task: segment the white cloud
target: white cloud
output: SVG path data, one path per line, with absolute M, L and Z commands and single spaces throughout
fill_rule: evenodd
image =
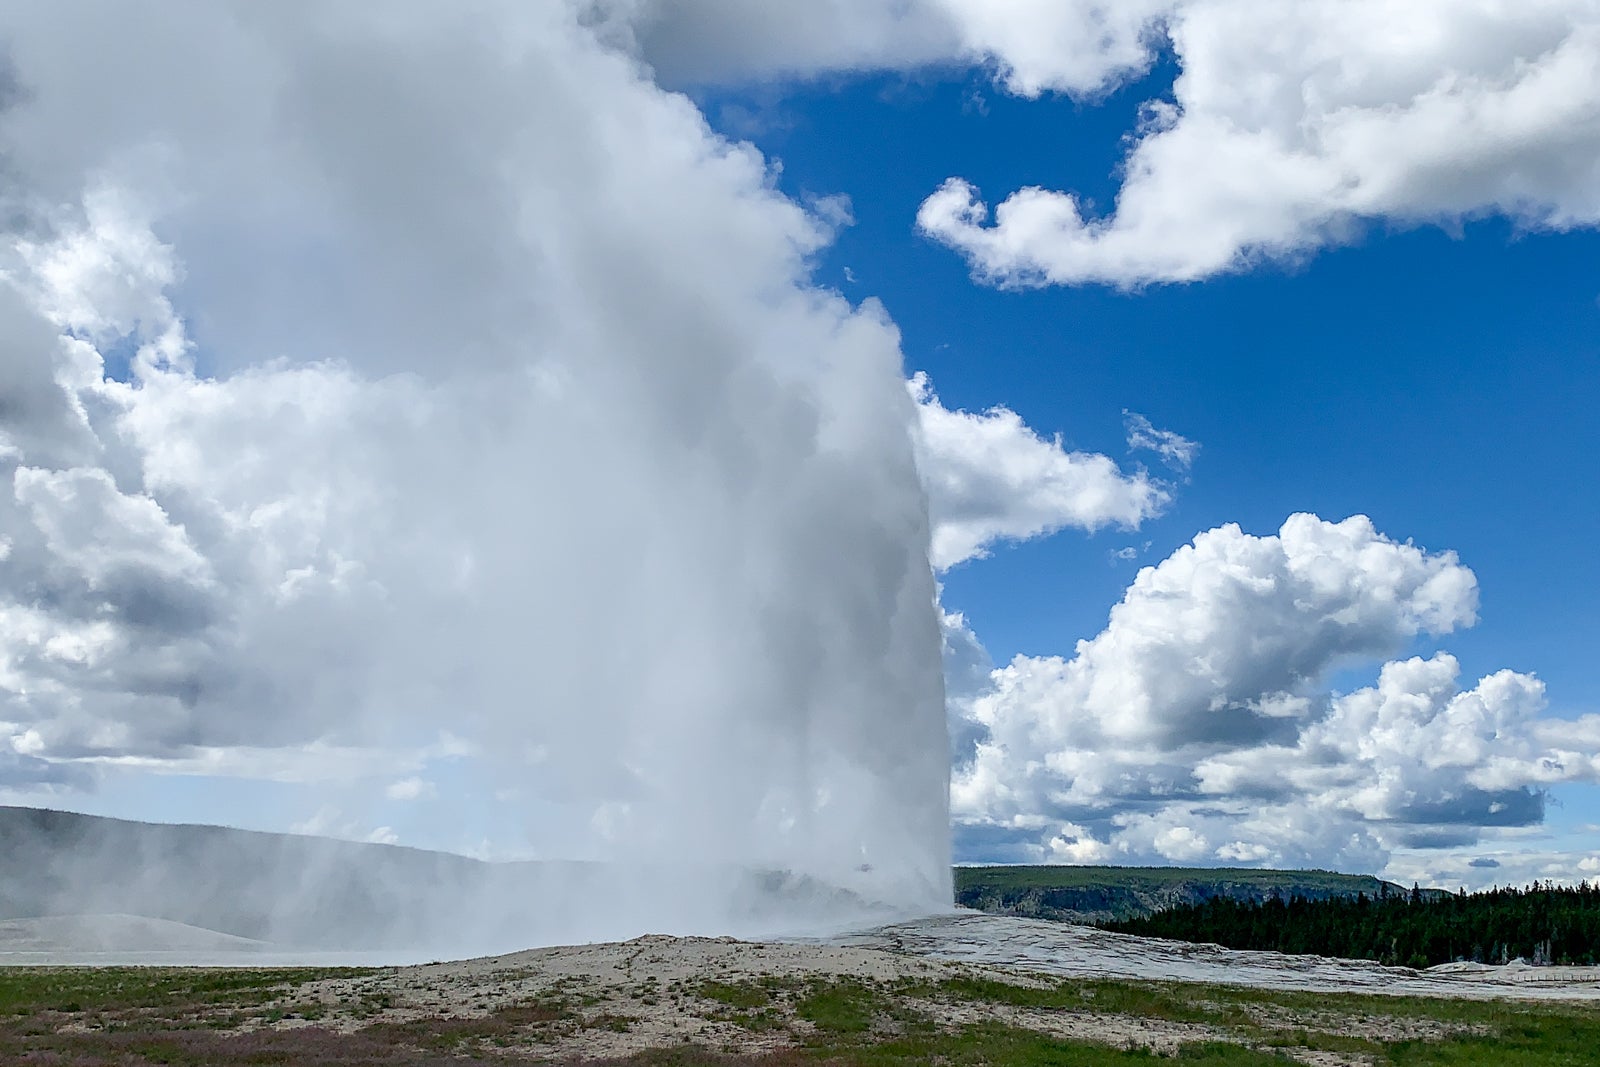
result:
M 1547 746 L 1567 731 L 1592 730 L 1600 718 L 1576 722 L 1538 719 L 1546 704 L 1544 684 L 1532 676 L 1502 669 L 1467 690 L 1458 689 L 1459 664 L 1442 652 L 1429 659 L 1416 658 L 1384 665 L 1377 686 L 1334 699 L 1330 714 L 1302 737 L 1298 754 L 1312 776 L 1323 780 L 1325 795 L 1338 789 L 1348 810 L 1365 819 L 1414 823 L 1463 822 L 1486 825 L 1521 823 L 1526 788 L 1578 778 L 1600 779 L 1600 753 L 1561 753 Z
M 45 552 L 83 578 L 90 588 L 102 591 L 125 575 L 154 584 L 203 585 L 210 579 L 208 563 L 195 549 L 183 527 L 174 525 L 158 503 L 148 496 L 123 494 L 106 471 L 90 467 L 52 471 L 18 465 L 13 476 L 13 495 L 40 534 Z
M 393 845 L 400 843 L 400 837 L 391 826 L 379 826 L 368 830 L 357 820 L 348 817 L 334 805 L 320 806 L 310 817 L 292 824 L 287 828 L 290 833 L 322 837 L 331 837 L 377 844 Z
M 939 0 L 959 28 L 965 54 L 989 60 L 996 66 L 1000 82 L 1011 92 L 1031 98 L 1049 90 L 1090 95 L 1146 70 L 1152 60 L 1158 22 L 1174 7 L 1172 0 L 1121 0 L 1115 4 L 1099 0 Z
M 1514 842 L 1496 843 L 1487 847 L 1426 850 L 1400 849 L 1391 857 L 1385 873 L 1387 877 L 1404 885 L 1416 883 L 1450 889 L 1461 887 L 1473 890 L 1495 885 L 1524 886 L 1533 881 L 1552 881 L 1562 884 L 1595 883 L 1596 877 L 1593 872 L 1600 871 L 1600 854 L 1580 847 L 1574 850 L 1558 851 L 1517 846 Z
M 13 279 L 31 292 L 34 303 L 46 318 L 76 335 L 101 342 L 135 335 L 147 358 L 181 358 L 184 349 L 167 292 L 181 280 L 181 271 L 170 249 L 151 232 L 147 210 L 123 190 L 99 183 L 90 185 L 83 194 L 83 225 L 76 226 L 57 209 L 49 222 L 66 228 L 52 240 L 41 242 L 23 237 L 13 244 L 15 254 L 25 269 Z
M 391 800 L 410 801 L 436 795 L 436 789 L 433 783 L 424 779 L 414 776 L 393 782 L 385 790 L 385 795 Z
M 323 806 L 306 819 L 292 823 L 288 831 L 292 833 L 315 836 L 340 834 L 345 827 L 341 825 L 341 814 L 337 809 L 330 806 Z
M 1539 718 L 1545 707 L 1544 687 L 1535 677 L 1510 671 L 1495 672 L 1465 691 L 1458 687 L 1459 663 L 1442 653 L 1383 665 L 1376 686 L 1333 698 L 1325 715 L 1304 728 L 1294 744 L 1226 752 L 1200 761 L 1194 768 L 1199 791 L 1206 795 L 1302 798 L 1323 819 L 1352 819 L 1383 828 L 1383 837 L 1394 845 L 1421 843 L 1456 829 L 1531 825 L 1544 817 L 1543 787 L 1560 782 L 1600 779 L 1600 757 L 1552 748 L 1549 742 L 1565 733 L 1592 729 L 1600 717 L 1588 723 Z
M 1534 825 L 1543 819 L 1545 788 L 1559 782 L 1600 780 L 1600 763 L 1591 744 L 1600 716 L 1571 721 L 1545 717 L 1543 685 L 1530 676 L 1502 670 L 1463 690 L 1457 662 L 1446 654 L 1386 663 L 1375 686 L 1339 696 L 1326 692 L 1326 678 L 1335 668 L 1391 655 L 1420 634 L 1440 635 L 1476 621 L 1476 578 L 1450 553 L 1433 553 L 1383 537 L 1363 516 L 1336 523 L 1296 514 L 1273 536 L 1257 537 L 1229 525 L 1204 533 L 1157 566 L 1142 569 L 1100 635 L 1080 643 L 1072 658 L 1020 656 L 991 674 L 989 687 L 966 691 L 957 710 L 977 743 L 954 777 L 952 799 L 965 853 L 984 851 L 1020 858 L 1060 856 L 1077 842 L 1088 852 L 1146 861 L 1331 865 L 1375 869 L 1395 850 L 1465 845 L 1498 828 Z
M 1232 524 L 1202 534 L 1160 564 L 1142 569 L 1100 635 L 1080 645 L 1073 659 L 1020 657 L 996 674 L 996 688 L 1006 701 L 982 707 L 978 716 L 1002 733 L 1014 725 L 1048 738 L 1067 736 L 1173 744 L 1272 731 L 1283 715 L 1259 700 L 1297 692 L 1344 656 L 1383 654 L 1420 632 L 1442 633 L 1475 620 L 1477 594 L 1474 576 L 1449 553 L 1434 554 L 1382 537 L 1364 516 L 1333 524 L 1310 515 L 1295 515 L 1274 536 L 1252 536 Z M 1036 713 L 1010 718 L 1021 705 L 1032 705 Z
M 1187 470 L 1191 466 L 1200 449 L 1200 444 L 1173 431 L 1156 428 L 1146 416 L 1123 409 L 1123 413 L 1127 435 L 1127 444 L 1130 451 L 1153 451 L 1167 464 L 1177 469 Z
M 966 255 L 979 279 L 1006 285 L 1185 282 L 1247 267 L 1263 259 L 1289 259 L 1356 236 L 1369 219 L 1414 226 L 1502 213 L 1527 228 L 1560 230 L 1600 223 L 1600 10 L 1595 0 L 1537 0 L 1512 5 L 1490 0 L 1421 0 L 1400 10 L 1384 0 L 1329 0 L 1272 6 L 1237 0 L 1191 0 L 1177 4 L 1167 27 L 1181 71 L 1171 100 L 1151 103 L 1129 156 L 1114 213 L 1094 217 L 1074 194 L 1030 187 L 1011 194 L 991 212 L 971 183 L 954 177 L 923 203 L 920 228 Z
M 1170 501 L 1170 490 L 1141 471 L 1125 474 L 1111 458 L 1101 454 L 1065 450 L 1059 436 L 1046 440 L 1029 428 L 1015 412 L 999 406 L 978 414 L 944 408 L 925 374 L 918 373 L 909 384 L 919 412 L 918 460 L 927 489 L 932 530 L 932 561 L 939 570 L 985 554 L 998 541 L 1022 541 L 1070 527 L 1093 531 L 1108 525 L 1130 530 L 1161 511 Z
M 1081 865 L 1092 865 L 1104 863 L 1113 859 L 1115 853 L 1106 843 L 1097 839 L 1086 828 L 1070 822 L 1065 822 L 1054 828 L 1055 833 L 1045 844 L 1043 855 L 1051 862 Z
M 810 76 L 841 70 L 907 69 L 952 61 L 993 66 L 999 81 L 1011 92 L 1033 97 L 1047 90 L 1095 94 L 1109 83 L 1143 71 L 1151 63 L 1153 23 L 1173 7 L 1172 0 L 1122 0 L 1114 5 L 1095 0 L 822 0 L 802 6 L 750 4 L 741 0 L 582 0 L 591 15 L 609 22 L 612 37 L 637 50 L 669 82 L 722 82 Z
M 617 850 L 851 872 L 868 862 L 885 895 L 937 899 L 947 876 L 947 766 L 928 532 L 896 331 L 877 304 L 854 305 L 810 283 L 810 261 L 845 216 L 837 199 L 810 211 L 777 193 L 767 159 L 715 136 L 688 100 L 651 85 L 636 63 L 600 48 L 561 5 L 486 2 L 468 14 L 420 2 L 363 7 L 182 1 L 141 11 L 64 0 L 7 17 L 6 226 L 0 240 L 0 537 L 0 714 L 11 742 L 0 773 L 10 783 L 139 771 L 268 777 L 316 792 L 336 754 L 370 797 L 409 773 L 444 723 L 473 745 L 472 790 L 522 786 L 539 815 L 505 849 L 582 849 L 590 814 L 606 803 L 630 807 Z M 476 800 L 453 789 L 412 801 L 468 814 Z
M 919 213 L 920 228 L 966 255 L 979 279 L 1003 285 L 1185 283 L 1269 260 L 1296 260 L 1321 247 L 1355 239 L 1369 224 L 1446 224 L 1499 213 L 1528 228 L 1557 230 L 1600 223 L 1600 103 L 1592 89 L 1600 66 L 1600 3 L 1595 0 L 1418 0 L 1399 12 L 1386 0 L 1321 0 L 1273 6 L 1238 0 L 865 0 L 831 0 L 799 7 L 718 0 L 589 0 L 584 5 L 619 41 L 676 83 L 759 81 L 840 71 L 902 70 L 949 64 L 989 66 L 1003 89 L 1025 97 L 1059 91 L 1090 98 L 1142 76 L 1158 51 L 1169 47 L 1180 70 L 1171 99 L 1150 101 L 1122 171 L 1125 177 L 1113 212 L 1096 215 L 1075 194 L 1033 187 L 1010 192 L 992 213 L 972 184 L 956 176 L 928 198 Z

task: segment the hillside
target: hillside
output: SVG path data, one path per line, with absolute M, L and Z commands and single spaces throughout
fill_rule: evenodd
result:
M 48 810 L 0 806 L 0 920 L 61 916 L 140 916 L 283 946 L 338 950 L 401 948 L 456 953 L 483 953 L 546 944 L 610 939 L 663 930 L 713 930 L 718 933 L 771 932 L 893 917 L 854 894 L 800 875 L 743 868 L 552 861 L 491 863 L 445 852 L 211 826 L 154 824 Z
M 294 835 L 262 833 L 211 826 L 153 824 L 31 808 L 0 807 L 0 919 L 61 915 L 131 914 L 185 924 L 240 937 L 336 947 L 363 947 L 405 943 L 426 933 L 440 897 L 462 898 L 479 891 L 490 879 L 489 865 L 451 854 Z
M 1099 923 L 1140 918 L 1165 909 L 1200 904 L 1217 897 L 1242 902 L 1263 902 L 1275 896 L 1320 900 L 1378 894 L 1382 886 L 1388 893 L 1403 893 L 1402 887 L 1372 877 L 1321 871 L 1283 871 L 1230 868 L 1149 868 L 1073 866 L 994 866 L 955 868 L 955 895 L 957 904 L 987 912 L 1080 923 Z

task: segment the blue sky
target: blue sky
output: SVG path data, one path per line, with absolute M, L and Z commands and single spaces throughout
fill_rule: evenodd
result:
M 825 255 L 818 276 L 853 298 L 877 296 L 903 331 L 907 364 L 930 373 L 948 407 L 1010 406 L 1041 434 L 1060 433 L 1069 447 L 1121 455 L 1126 408 L 1202 443 L 1201 459 L 1166 513 L 1135 530 L 1059 536 L 1005 548 L 946 576 L 947 599 L 972 617 L 996 656 L 1059 650 L 1098 631 L 1135 564 L 1108 564 L 1108 550 L 1151 542 L 1143 561 L 1156 561 L 1203 529 L 1231 521 L 1263 534 L 1297 510 L 1338 518 L 1361 512 L 1391 536 L 1458 552 L 1483 585 L 1482 622 L 1449 642 L 1471 672 L 1514 666 L 1550 681 L 1555 713 L 1600 711 L 1594 606 L 1579 590 L 1600 589 L 1600 557 L 1589 550 L 1600 523 L 1600 339 L 1600 234 L 1529 234 L 1496 217 L 1456 227 L 1372 225 L 1356 244 L 1198 284 L 1008 291 L 972 284 L 964 263 L 915 231 L 916 209 L 931 188 L 957 172 L 998 193 L 1034 183 L 1083 191 L 1108 207 L 1139 102 L 1171 91 L 1165 64 L 1099 103 L 1019 99 L 997 92 L 984 73 L 873 76 L 741 93 L 705 93 L 701 106 L 720 130 L 752 141 L 781 164 L 780 183 L 793 196 L 848 194 L 855 219 Z
M 1133 410 L 1202 444 L 1194 470 L 1174 476 L 1173 504 L 1136 528 L 1067 533 L 998 548 L 943 575 L 945 606 L 963 612 L 997 664 L 1015 655 L 1062 654 L 1099 632 L 1137 567 L 1157 562 L 1200 532 L 1229 522 L 1268 535 L 1294 511 L 1336 519 L 1362 513 L 1392 538 L 1457 553 L 1481 585 L 1478 624 L 1443 637 L 1418 636 L 1403 652 L 1424 655 L 1448 648 L 1471 678 L 1509 667 L 1548 682 L 1549 716 L 1573 719 L 1600 709 L 1593 602 L 1581 591 L 1600 588 L 1600 560 L 1590 548 L 1600 521 L 1600 423 L 1593 414 L 1600 399 L 1600 237 L 1591 231 L 1537 232 L 1501 217 L 1398 223 L 1369 219 L 1346 244 L 1194 283 L 1009 289 L 973 283 L 966 264 L 916 229 L 916 209 L 929 190 L 954 173 L 997 195 L 1028 185 L 1078 191 L 1109 213 L 1142 102 L 1171 96 L 1175 60 L 1164 54 L 1149 73 L 1100 99 L 1020 98 L 996 91 L 990 72 L 931 71 L 693 93 L 713 125 L 730 137 L 751 140 L 777 163 L 779 185 L 796 198 L 847 194 L 854 220 L 822 258 L 818 278 L 853 297 L 881 298 L 903 332 L 907 364 L 930 374 L 948 408 L 1011 407 L 1036 431 L 1134 465 L 1151 457 L 1125 455 L 1123 411 Z M 1556 851 L 1588 848 L 1600 822 L 1600 790 L 1577 784 L 1553 787 L 1545 825 Z M 1354 656 L 1326 679 L 1336 692 L 1371 684 L 1378 661 Z M 965 860 L 984 860 L 981 843 L 958 853 Z M 1111 555 L 1133 546 L 1136 561 Z
M 1600 373 L 1600 13 L 1589 0 L 1527 4 L 1323 0 L 1269 9 L 1230 0 L 1130 0 L 1113 8 L 960 0 L 840 0 L 807 8 L 697 0 L 588 0 L 538 7 L 488 0 L 455 14 L 422 3 L 340 14 L 305 6 L 197 5 L 80 40 L 67 6 L 12 19 L 0 150 L 17 176 L 0 254 L 0 333 L 20 355 L 0 374 L 0 650 L 0 800 L 165 820 L 216 821 L 510 856 L 674 852 L 716 861 L 812 863 L 886 849 L 904 869 L 942 865 L 947 785 L 957 860 L 1327 866 L 1444 884 L 1600 876 L 1600 682 L 1595 671 Z M 1195 447 L 1191 462 L 1134 446 L 1136 420 Z

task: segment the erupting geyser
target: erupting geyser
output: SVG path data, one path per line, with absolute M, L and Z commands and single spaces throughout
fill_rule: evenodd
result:
M 562 3 L 329 5 L 211 1 L 130 6 L 57 2 L 8 12 L 0 155 L 5 164 L 0 451 L 7 625 L 32 634 L 8 666 L 0 718 L 29 743 L 1 770 L 90 789 L 107 764 L 301 782 L 348 809 L 402 776 L 425 781 L 434 826 L 541 856 L 610 860 L 697 874 L 595 896 L 547 877 L 539 899 L 503 893 L 491 908 L 527 915 L 525 942 L 668 929 L 717 931 L 749 915 L 750 870 L 786 871 L 866 901 L 914 911 L 948 904 L 947 747 L 927 524 L 896 331 L 875 303 L 857 307 L 810 284 L 808 259 L 828 242 L 843 205 L 805 209 L 776 192 L 765 159 L 712 133 L 689 100 L 659 90 L 636 62 L 601 46 Z

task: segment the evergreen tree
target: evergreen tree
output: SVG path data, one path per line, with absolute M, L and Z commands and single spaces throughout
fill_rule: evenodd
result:
M 1497 887 L 1480 893 L 1425 892 L 1416 884 L 1409 894 L 1391 895 L 1381 887 L 1377 897 L 1358 896 L 1314 901 L 1292 895 L 1287 902 L 1277 893 L 1259 903 L 1218 896 L 1198 905 L 1171 908 L 1141 919 L 1101 924 L 1117 932 L 1223 945 L 1227 947 L 1370 959 L 1386 964 L 1422 967 L 1464 959 L 1498 964 L 1519 957 L 1537 964 L 1600 964 L 1600 890 L 1587 884 L 1565 889 L 1548 882 L 1523 889 Z

